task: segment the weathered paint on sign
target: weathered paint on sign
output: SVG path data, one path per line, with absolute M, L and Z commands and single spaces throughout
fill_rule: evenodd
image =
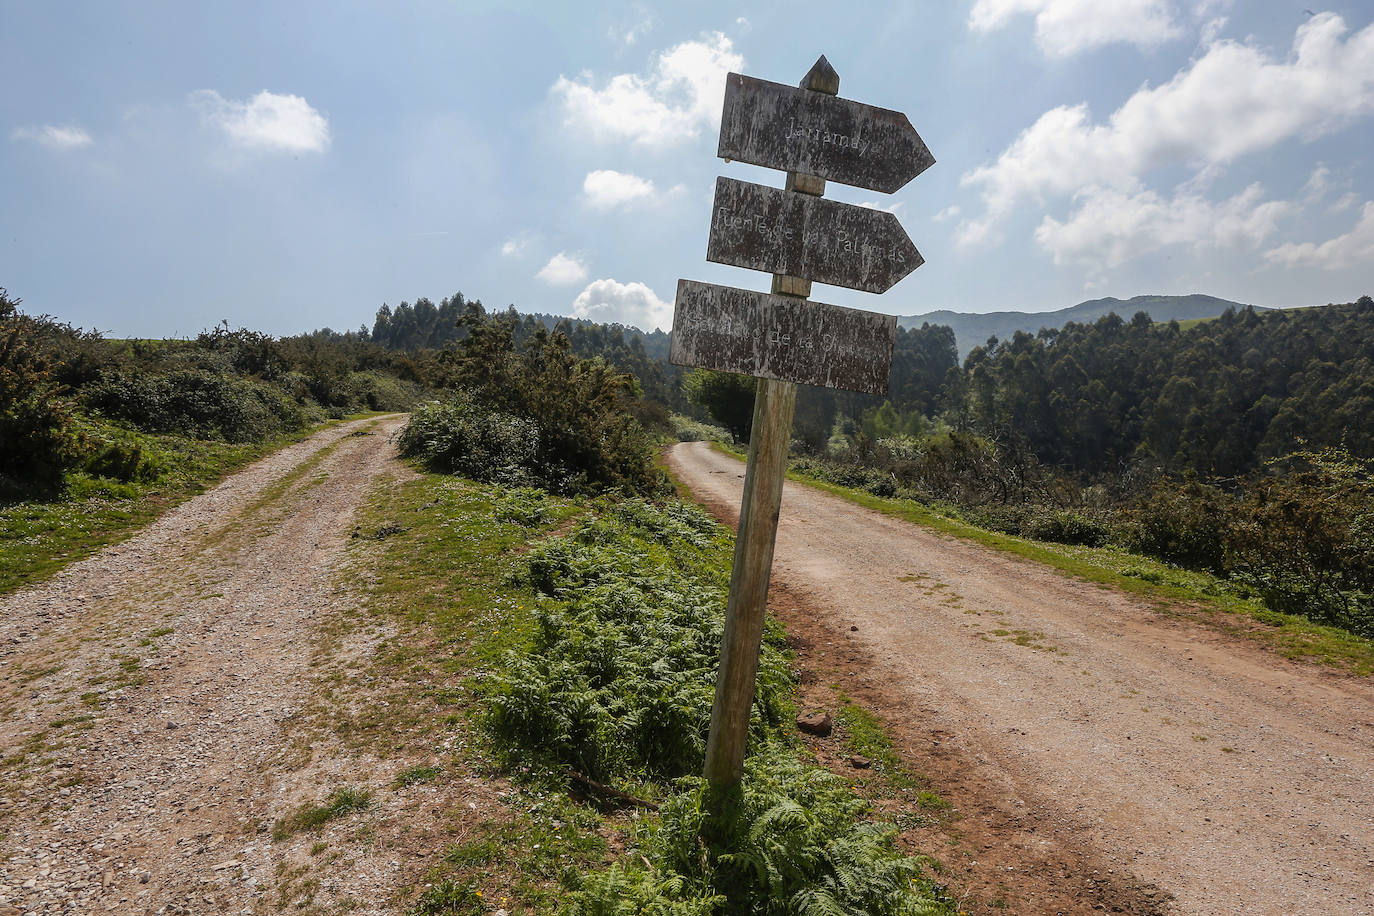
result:
M 896 331 L 896 317 L 800 299 L 682 279 L 678 283 L 669 359 L 675 365 L 712 369 L 819 386 L 886 395 Z
M 875 293 L 882 293 L 925 262 L 893 214 L 757 184 L 719 177 L 717 183 L 706 259 L 714 262 L 792 276 Z
M 886 193 L 895 192 L 936 161 L 904 113 L 734 73 L 728 73 L 718 149 L 720 158 L 805 174 Z

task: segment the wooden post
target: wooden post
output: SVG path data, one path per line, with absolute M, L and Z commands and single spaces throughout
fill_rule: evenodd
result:
M 797 387 L 795 382 L 758 378 L 750 444 L 730 586 L 719 671 L 703 772 L 708 783 L 707 814 L 717 822 L 728 815 L 739 794 L 748 736 L 749 715 L 755 696 L 759 654 L 793 419 Z M 840 78 L 822 56 L 799 84 L 805 89 L 836 95 Z M 810 280 L 775 273 L 772 284 L 773 293 L 807 298 L 810 294 Z M 824 193 L 825 179 L 788 172 L 786 189 L 819 196 Z M 714 830 L 729 829 L 719 822 Z

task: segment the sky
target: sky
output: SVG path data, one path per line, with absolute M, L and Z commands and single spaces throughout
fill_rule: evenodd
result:
M 1374 291 L 1374 0 L 1311 7 L 1314 0 L 911 0 L 893 3 L 403 2 L 0 2 L 0 214 L 0 284 L 27 309 L 115 336 L 186 337 L 222 322 L 277 334 L 370 326 L 378 306 L 461 293 L 488 306 L 668 328 L 679 277 L 767 291 L 768 275 L 704 261 L 716 176 L 781 186 L 783 173 L 715 158 L 726 72 L 795 85 L 822 53 L 840 74 L 840 96 L 907 113 L 937 163 L 891 196 L 828 182 L 826 197 L 894 211 L 927 262 L 882 296 L 816 284 L 812 299 L 885 313 L 1049 311 L 1095 297 L 1203 293 L 1274 308 L 1349 301 Z

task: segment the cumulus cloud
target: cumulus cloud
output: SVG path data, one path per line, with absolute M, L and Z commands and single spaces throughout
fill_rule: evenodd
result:
M 636 175 L 612 170 L 598 170 L 588 173 L 583 182 L 583 193 L 587 204 L 595 209 L 606 210 L 660 202 L 666 197 L 684 191 L 680 184 L 661 193 L 652 181 Z
M 33 142 L 58 150 L 71 150 L 91 145 L 94 141 L 87 131 L 79 127 L 73 126 L 42 125 L 15 128 L 11 133 L 11 140 Z
M 973 32 L 987 32 L 1001 27 L 1020 14 L 1034 15 L 1037 44 L 1046 55 L 1062 57 L 1108 44 L 1123 42 L 1149 47 L 1180 37 L 1183 33 L 1167 0 L 1113 0 L 1109 4 L 1097 0 L 977 0 L 970 12 L 968 23 Z
M 1327 13 L 1315 15 L 1298 29 L 1287 60 L 1275 60 L 1258 48 L 1233 42 L 1218 42 L 1165 84 L 1140 89 L 1103 123 L 1094 122 L 1086 104 L 1053 108 L 1020 134 L 996 161 L 963 175 L 962 185 L 981 189 L 986 212 L 980 217 L 963 221 L 955 238 L 966 245 L 994 236 L 997 224 L 1026 200 L 1043 201 L 1050 195 L 1069 195 L 1091 185 L 1131 189 L 1148 170 L 1172 164 L 1219 166 L 1293 138 L 1310 139 L 1336 130 L 1374 111 L 1374 24 L 1351 35 L 1341 16 Z
M 552 257 L 536 275 L 537 278 L 550 285 L 559 286 L 573 285 L 584 281 L 587 276 L 587 268 L 580 260 L 563 252 L 559 252 Z
M 683 42 L 658 55 L 649 75 L 621 74 L 612 77 L 602 88 L 593 87 L 590 75 L 573 80 L 560 76 L 549 92 L 562 108 L 564 126 L 586 132 L 601 141 L 626 141 L 646 147 L 663 147 L 695 138 L 703 129 L 719 122 L 726 72 L 743 68 L 743 57 L 735 52 L 731 40 L 722 33 L 713 33 L 697 41 Z
M 1286 243 L 1266 252 L 1266 258 L 1273 264 L 1290 267 L 1312 267 L 1333 270 L 1356 266 L 1374 267 L 1374 201 L 1366 201 L 1363 206 L 1361 217 L 1354 228 L 1349 232 L 1320 243 Z
M 1063 222 L 1047 216 L 1034 233 L 1036 241 L 1052 255 L 1056 264 L 1077 261 L 1113 268 L 1132 258 L 1171 245 L 1211 246 L 1220 248 L 1257 247 L 1276 231 L 1279 221 L 1293 211 L 1293 205 L 1283 201 L 1265 201 L 1263 188 L 1256 183 L 1231 198 L 1215 203 L 1185 187 L 1167 198 L 1151 190 L 1131 192 L 1097 186 L 1079 193 L 1075 212 Z
M 673 304 L 662 300 L 645 284 L 637 282 L 622 283 L 610 278 L 593 281 L 574 299 L 573 316 L 600 322 L 616 322 L 649 331 L 655 329 L 670 330 L 672 322 Z
M 226 99 L 216 91 L 206 89 L 192 93 L 190 103 L 200 111 L 205 122 L 224 132 L 233 144 L 247 149 L 294 153 L 311 152 L 325 152 L 331 143 L 327 118 L 300 96 L 263 91 L 246 101 Z

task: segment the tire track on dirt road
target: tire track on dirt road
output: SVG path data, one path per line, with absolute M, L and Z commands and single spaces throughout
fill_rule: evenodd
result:
M 1063 576 L 1043 566 L 932 532 L 789 481 L 779 523 L 774 575 L 813 623 L 871 660 L 870 677 L 892 707 L 934 716 L 922 728 L 951 735 L 985 786 L 1002 786 L 1006 807 L 1023 803 L 1038 814 L 1039 840 L 1092 852 L 1110 868 L 1173 893 L 1177 911 L 1192 914 L 1374 914 L 1374 684 L 1283 659 L 1244 641 L 1190 623 L 1164 618 L 1132 596 Z M 744 465 L 699 443 L 683 443 L 670 451 L 670 465 L 698 499 L 733 518 L 738 507 Z
M 390 439 L 405 417 L 391 416 L 337 425 L 272 455 L 168 513 L 132 538 L 69 567 L 49 581 L 0 599 L 0 879 L 0 914 L 271 912 L 270 892 L 280 870 L 264 831 L 275 813 L 293 804 L 291 774 L 311 759 L 311 747 L 295 747 L 282 726 L 309 701 L 312 647 L 320 626 L 354 599 L 338 577 L 353 512 L 380 477 L 405 473 Z

